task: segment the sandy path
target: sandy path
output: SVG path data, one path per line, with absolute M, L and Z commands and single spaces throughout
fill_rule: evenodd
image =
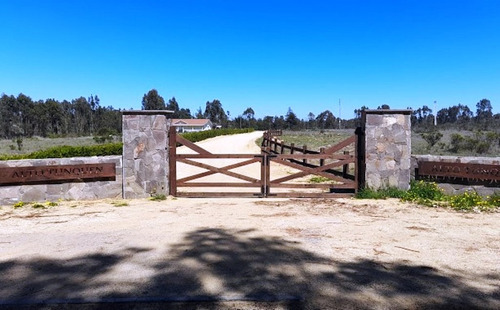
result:
M 262 131 L 253 131 L 255 132 L 241 134 L 220 136 L 201 141 L 196 144 L 212 153 L 237 154 L 260 154 L 260 148 L 255 142 L 258 138 L 262 137 L 263 133 Z M 195 152 L 185 146 L 177 148 L 177 153 L 182 154 L 194 154 Z

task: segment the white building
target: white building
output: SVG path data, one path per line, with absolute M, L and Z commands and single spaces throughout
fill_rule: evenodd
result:
M 176 131 L 179 132 L 196 132 L 200 131 L 211 130 L 213 126 L 212 122 L 208 119 L 172 119 L 172 126 L 176 127 Z

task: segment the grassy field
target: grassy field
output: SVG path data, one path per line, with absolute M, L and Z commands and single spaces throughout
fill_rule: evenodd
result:
M 23 138 L 21 150 L 19 150 L 16 140 L 0 140 L 0 154 L 25 154 L 57 146 L 67 145 L 72 146 L 85 146 L 97 144 L 91 136 L 85 137 L 45 138 L 39 137 Z M 311 150 L 319 150 L 320 147 L 327 147 L 335 144 L 349 137 L 354 134 L 354 129 L 346 129 L 342 130 L 330 130 L 322 132 L 318 131 L 284 131 L 280 139 L 289 144 L 293 143 L 298 147 L 305 145 Z M 500 146 L 496 143 L 492 143 L 489 151 L 483 154 L 479 154 L 472 152 L 461 152 L 454 153 L 449 150 L 451 134 L 458 133 L 464 136 L 474 136 L 473 132 L 466 131 L 446 130 L 441 131 L 443 136 L 431 149 L 419 133 L 412 132 L 412 154 L 454 155 L 459 156 L 500 156 Z M 122 139 L 116 136 L 113 142 L 118 142 Z M 258 139 L 257 144 L 260 146 L 262 139 Z
M 53 138 L 45 138 L 39 137 L 23 138 L 21 150 L 18 149 L 18 145 L 15 139 L 13 140 L 8 140 L 6 139 L 0 140 L 0 154 L 6 154 L 10 155 L 15 154 L 26 154 L 41 150 L 47 149 L 51 147 L 66 145 L 71 146 L 81 146 L 98 145 L 90 135 L 85 137 L 75 137 Z M 113 142 L 118 142 L 122 139 L 119 137 L 115 138 Z
M 464 151 L 454 152 L 450 151 L 450 144 L 451 136 L 457 133 L 463 136 L 474 136 L 474 132 L 466 131 L 448 130 L 439 131 L 444 135 L 432 148 L 429 148 L 427 143 L 418 132 L 412 132 L 412 154 L 419 155 L 425 154 L 440 155 L 465 156 L 500 156 L 500 146 L 496 143 L 492 142 L 489 151 L 481 154 L 471 151 Z M 335 144 L 345 139 L 354 134 L 354 129 L 347 129 L 343 130 L 330 130 L 322 132 L 318 131 L 304 131 L 300 132 L 290 131 L 283 131 L 283 135 L 279 138 L 289 145 L 293 142 L 297 146 L 307 145 L 309 150 L 319 150 L 320 147 L 327 147 Z M 262 138 L 256 142 L 260 145 Z
M 420 133 L 412 132 L 412 154 L 419 155 L 427 154 L 436 155 L 466 156 L 492 157 L 496 157 L 500 156 L 500 146 L 498 141 L 491 141 L 483 140 L 490 145 L 489 151 L 484 153 L 480 153 L 472 151 L 462 151 L 454 152 L 450 151 L 450 147 L 451 137 L 454 134 L 458 134 L 469 137 L 474 137 L 476 133 L 471 131 L 447 130 L 441 130 L 440 132 L 444 136 L 432 147 L 430 149 L 428 144 L 422 137 Z

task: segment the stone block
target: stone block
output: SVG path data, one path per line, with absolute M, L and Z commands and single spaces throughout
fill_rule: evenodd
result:
M 27 187 L 25 190 L 22 194 L 21 200 L 25 202 L 42 202 L 46 200 L 46 191 L 47 185 L 26 185 L 23 187 Z

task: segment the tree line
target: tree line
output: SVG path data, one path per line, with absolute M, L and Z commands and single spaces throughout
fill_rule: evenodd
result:
M 110 106 L 106 107 L 101 106 L 99 96 L 82 97 L 69 101 L 65 100 L 61 102 L 54 99 L 50 99 L 34 101 L 29 97 L 23 94 L 17 96 L 2 94 L 0 97 L 0 138 L 9 138 L 39 136 L 45 137 L 56 136 L 83 136 L 101 134 L 116 134 L 121 133 L 121 111 L 117 110 Z
M 50 99 L 35 101 L 22 93 L 17 96 L 2 94 L 0 98 L 0 137 L 12 139 L 18 137 L 40 136 L 44 137 L 59 136 L 79 136 L 121 134 L 121 109 L 115 109 L 111 106 L 101 106 L 99 97 L 95 94 L 87 98 L 81 97 L 70 101 Z M 369 107 L 364 106 L 354 110 L 354 119 L 341 119 L 328 110 L 323 111 L 316 115 L 310 111 L 305 119 L 300 119 L 290 107 L 285 115 L 256 118 L 252 107 L 247 108 L 235 117 L 231 117 L 230 112 L 225 110 L 218 99 L 206 102 L 203 110 L 200 106 L 194 114 L 188 108 L 181 108 L 174 96 L 166 102 L 156 89 L 151 89 L 142 97 L 142 110 L 173 110 L 172 118 L 208 118 L 215 124 L 225 128 L 253 128 L 257 130 L 277 129 L 300 130 L 323 130 L 345 128 L 353 129 L 360 125 L 361 112 Z M 500 126 L 500 114 L 493 115 L 491 102 L 487 99 L 482 99 L 476 105 L 475 113 L 466 105 L 460 104 L 439 110 L 435 115 L 427 105 L 413 110 L 411 117 L 413 129 L 417 131 L 422 131 L 457 128 L 471 130 L 498 130 Z M 391 109 L 388 105 L 377 106 L 377 109 Z

